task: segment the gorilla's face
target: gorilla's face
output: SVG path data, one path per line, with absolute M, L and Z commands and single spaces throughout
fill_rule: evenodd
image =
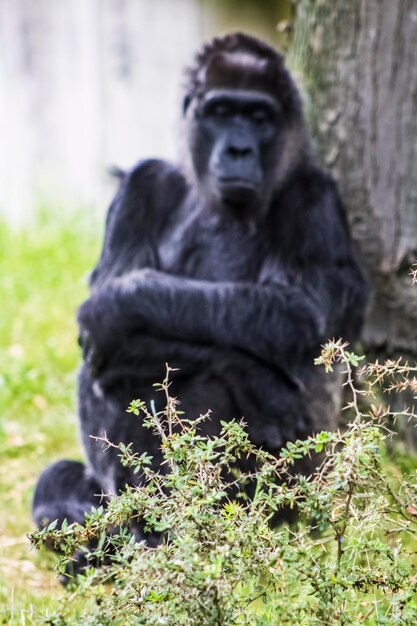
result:
M 199 119 L 196 151 L 194 165 L 199 181 L 208 178 L 207 182 L 215 197 L 223 203 L 240 206 L 258 204 L 268 187 L 268 171 L 271 163 L 276 161 L 275 153 L 278 133 L 278 106 L 271 96 L 258 92 L 228 89 L 214 89 L 205 94 L 200 105 L 198 115 Z
M 199 188 L 212 205 L 232 208 L 245 214 L 254 210 L 258 212 L 266 205 L 270 197 L 278 163 L 281 140 L 281 112 L 278 102 L 269 94 L 258 90 L 229 88 L 211 88 L 192 106 L 192 131 L 190 135 L 190 147 L 192 163 Z
M 306 151 L 302 113 L 297 91 L 283 64 L 283 60 L 271 50 L 252 50 L 248 42 L 242 42 L 232 50 L 209 50 L 198 59 L 196 68 L 191 71 L 192 78 L 184 103 L 185 125 L 191 169 L 191 185 L 210 208 L 220 211 L 232 209 L 235 216 L 247 216 L 251 218 L 264 214 L 271 205 L 272 194 L 286 179 Z

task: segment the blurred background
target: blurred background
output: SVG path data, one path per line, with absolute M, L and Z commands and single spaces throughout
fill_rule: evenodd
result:
M 63 213 L 84 207 L 95 214 L 104 212 L 115 184 L 106 173 L 110 164 L 128 168 L 145 156 L 175 159 L 178 143 L 178 121 L 180 113 L 182 72 L 204 40 L 231 30 L 244 30 L 256 34 L 277 46 L 285 46 L 286 34 L 279 26 L 291 17 L 292 0 L 151 0 L 0 0 L 0 214 L 18 225 L 31 219 L 40 203 Z

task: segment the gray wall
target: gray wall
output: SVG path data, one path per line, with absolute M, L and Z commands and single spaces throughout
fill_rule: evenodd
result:
M 94 214 L 104 211 L 115 186 L 105 172 L 110 164 L 129 167 L 140 158 L 155 156 L 175 159 L 177 151 L 182 70 L 204 39 L 229 30 L 244 29 L 279 44 L 276 25 L 288 3 L 276 1 L 213 0 L 204 2 L 196 0 L 0 0 L 0 213 L 17 224 L 30 219 L 36 212 L 36 207 L 43 204 L 58 212 L 84 207 Z

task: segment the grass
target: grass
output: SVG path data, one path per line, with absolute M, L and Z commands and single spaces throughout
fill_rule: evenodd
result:
M 52 571 L 54 560 L 50 554 L 31 551 L 26 535 L 33 529 L 30 512 L 33 487 L 42 469 L 55 460 L 65 458 L 81 458 L 76 411 L 76 371 L 80 360 L 75 319 L 76 308 L 86 296 L 88 271 L 92 268 L 98 253 L 98 237 L 84 219 L 73 218 L 63 223 L 62 219 L 40 216 L 35 225 L 22 230 L 13 230 L 4 223 L 0 224 L 0 283 L 1 305 L 0 348 L 0 624 L 21 625 L 35 623 L 38 616 L 52 610 L 62 602 L 64 592 Z

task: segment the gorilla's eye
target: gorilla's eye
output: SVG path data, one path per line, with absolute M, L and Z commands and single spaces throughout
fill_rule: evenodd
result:
M 218 117 L 226 117 L 230 115 L 231 113 L 231 106 L 225 103 L 219 103 L 214 106 L 213 111 L 213 115 L 217 116 Z
M 223 101 L 218 101 L 216 102 L 211 102 L 206 109 L 206 114 L 213 117 L 222 118 L 227 118 L 233 114 L 233 112 L 231 104 Z
M 250 112 L 250 118 L 257 124 L 264 124 L 273 121 L 273 116 L 272 112 L 265 107 L 259 107 L 261 106 L 253 108 Z

